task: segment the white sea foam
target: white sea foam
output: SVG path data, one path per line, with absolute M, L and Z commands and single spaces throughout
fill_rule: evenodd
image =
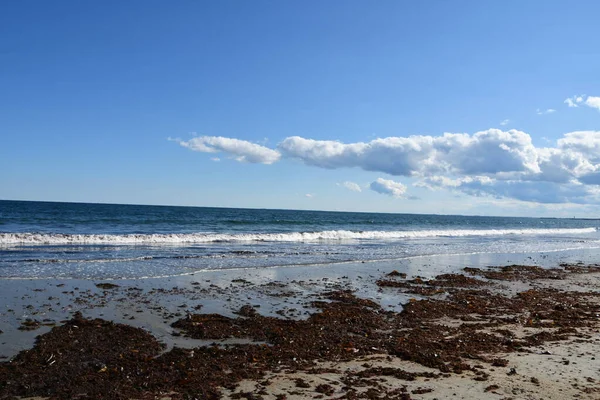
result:
M 207 233 L 169 234 L 148 234 L 100 235 L 28 233 L 0 233 L 0 245 L 95 245 L 99 244 L 112 245 L 153 245 L 226 242 L 304 242 L 327 241 L 362 240 L 393 240 L 444 237 L 493 236 L 518 235 L 550 235 L 583 234 L 596 232 L 596 228 L 558 229 L 496 229 L 474 230 L 426 230 L 404 231 L 355 231 L 339 230 L 312 232 L 267 233 L 225 234 Z

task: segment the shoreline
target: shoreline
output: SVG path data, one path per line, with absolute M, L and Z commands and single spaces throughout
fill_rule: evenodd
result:
M 465 271 L 463 267 L 482 268 L 491 265 L 540 265 L 545 268 L 581 262 L 587 265 L 600 258 L 599 251 L 576 250 L 550 254 L 511 254 L 427 257 L 416 260 L 345 264 L 341 266 L 308 266 L 253 270 L 204 271 L 192 275 L 158 279 L 109 281 L 49 280 L 0 281 L 0 299 L 8 306 L 2 312 L 0 343 L 0 376 L 12 367 L 9 361 L 21 351 L 33 348 L 17 357 L 31 357 L 41 349 L 33 346 L 35 337 L 41 334 L 45 337 L 66 326 L 94 324 L 106 326 L 107 332 L 114 328 L 113 322 L 126 325 L 133 335 L 150 333 L 148 340 L 165 345 L 150 356 L 159 359 L 204 349 L 262 345 L 273 346 L 254 326 L 244 336 L 232 331 L 197 334 L 184 323 L 200 315 L 219 315 L 221 319 L 200 322 L 203 327 L 229 329 L 257 317 L 263 326 L 285 322 L 292 325 L 313 320 L 329 310 L 322 302 L 338 304 L 337 312 L 349 312 L 371 318 L 372 310 L 358 305 L 375 303 L 379 314 L 391 315 L 403 327 L 389 328 L 423 333 L 422 327 L 429 324 L 457 329 L 457 334 L 474 322 L 455 315 L 438 315 L 433 321 L 422 316 L 419 324 L 405 321 L 407 307 L 433 301 L 439 307 L 447 296 L 457 296 L 465 291 L 491 291 L 502 298 L 515 299 L 521 294 L 534 289 L 550 297 L 553 290 L 563 291 L 566 295 L 596 298 L 600 288 L 600 272 L 594 269 L 565 275 L 560 278 L 525 275 L 515 280 L 492 279 Z M 323 374 L 317 375 L 297 366 L 287 371 L 276 371 L 266 363 L 255 379 L 238 379 L 227 388 L 214 389 L 226 398 L 257 398 L 274 399 L 315 397 L 332 398 L 383 398 L 383 394 L 397 398 L 442 398 L 453 390 L 459 398 L 497 398 L 502 394 L 511 397 L 507 390 L 524 390 L 528 397 L 519 396 L 515 398 L 564 398 L 567 393 L 577 394 L 581 398 L 596 398 L 600 390 L 598 383 L 587 380 L 599 375 L 591 356 L 565 365 L 558 355 L 566 359 L 572 352 L 596 354 L 600 348 L 598 330 L 599 317 L 592 317 L 586 326 L 555 343 L 545 340 L 540 345 L 549 350 L 497 353 L 498 357 L 508 360 L 505 366 L 490 368 L 479 358 L 480 366 L 448 371 L 406 359 L 408 355 L 390 353 L 390 344 L 373 346 L 377 351 L 360 350 L 347 360 L 344 353 L 340 359 L 315 358 L 311 361 Z M 446 274 L 456 274 L 468 278 L 490 282 L 494 285 L 459 287 L 431 280 Z M 379 285 L 393 269 L 408 275 L 390 286 Z M 569 378 L 559 378 L 560 386 L 542 384 L 552 370 Z M 125 395 L 109 394 L 107 398 L 141 398 L 151 392 L 142 390 Z M 351 293 L 351 297 L 331 298 L 331 293 Z M 168 393 L 169 398 L 186 398 L 185 393 Z M 297 329 L 301 332 L 309 332 L 315 327 L 310 324 Z M 374 324 L 371 334 L 378 334 L 384 327 Z M 484 323 L 479 316 L 481 329 L 489 329 L 490 320 Z M 0 385 L 0 398 L 10 391 Z M 529 382 L 522 381 L 523 372 L 528 371 Z M 583 374 L 575 387 L 572 380 Z M 485 371 L 486 379 L 476 380 L 483 376 L 477 371 Z M 361 388 L 372 389 L 368 397 Z M 546 394 L 535 397 L 535 392 L 541 390 Z M 163 387 L 152 393 L 165 393 Z M 394 387 L 406 390 L 392 393 Z M 387 347 L 385 354 L 377 352 Z M 307 383 L 298 386 L 299 379 Z M 353 391 L 341 390 L 353 386 Z M 170 326 L 177 321 L 179 328 Z

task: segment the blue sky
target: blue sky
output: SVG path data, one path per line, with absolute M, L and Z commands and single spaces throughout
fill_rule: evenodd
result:
M 123 2 L 30 1 L 4 2 L 0 7 L 0 199 L 7 199 L 401 212 L 513 215 L 591 216 L 600 212 L 600 47 L 597 43 L 597 21 L 600 5 L 597 1 L 456 1 L 375 1 L 280 2 L 276 1 L 129 1 Z

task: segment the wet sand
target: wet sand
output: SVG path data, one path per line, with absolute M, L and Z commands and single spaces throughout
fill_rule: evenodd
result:
M 600 365 L 595 358 L 600 348 L 600 270 L 592 263 L 600 258 L 597 250 L 539 254 L 509 254 L 430 257 L 398 261 L 281 268 L 198 272 L 193 275 L 156 279 L 104 281 L 62 280 L 17 280 L 0 282 L 0 299 L 4 305 L 0 317 L 0 398 L 36 396 L 56 398 L 258 398 L 271 399 L 314 398 L 435 398 L 596 399 L 600 397 Z

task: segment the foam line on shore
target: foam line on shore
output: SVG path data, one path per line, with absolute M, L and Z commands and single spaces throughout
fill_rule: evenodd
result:
M 379 231 L 359 231 L 337 230 L 310 232 L 267 233 L 223 234 L 217 233 L 147 234 L 125 234 L 121 235 L 101 234 L 62 234 L 40 233 L 0 233 L 0 245 L 71 245 L 75 244 L 88 245 L 104 244 L 109 245 L 172 245 L 192 243 L 241 242 L 300 242 L 323 241 L 366 240 L 392 240 L 443 237 L 494 236 L 517 235 L 552 235 L 581 234 L 597 232 L 597 228 L 587 228 L 565 229 L 557 228 L 555 229 L 486 229 L 478 230 L 468 229 L 446 230 Z
M 434 259 L 440 257 L 446 258 L 485 255 L 494 255 L 498 256 L 505 255 L 536 255 L 548 253 L 563 253 L 582 250 L 600 250 L 600 246 L 594 246 L 592 247 L 573 247 L 549 250 L 531 251 L 516 251 L 488 252 L 478 251 L 474 252 L 454 253 L 426 254 L 402 257 L 383 258 L 379 259 L 353 260 L 291 264 L 283 264 L 263 266 L 239 266 L 219 268 L 199 268 L 177 273 L 152 275 L 128 276 L 90 276 L 86 277 L 68 276 L 53 277 L 45 276 L 10 276 L 0 277 L 0 281 L 37 280 L 47 280 L 51 279 L 70 280 L 104 280 L 109 281 L 159 279 L 192 276 L 199 273 L 229 273 L 237 271 L 254 271 L 280 269 L 288 269 L 314 267 L 317 268 L 330 268 L 344 265 L 385 263 L 407 261 L 421 259 Z M 499 260 L 497 264 L 502 264 Z M 518 261 L 522 263 L 526 261 Z

